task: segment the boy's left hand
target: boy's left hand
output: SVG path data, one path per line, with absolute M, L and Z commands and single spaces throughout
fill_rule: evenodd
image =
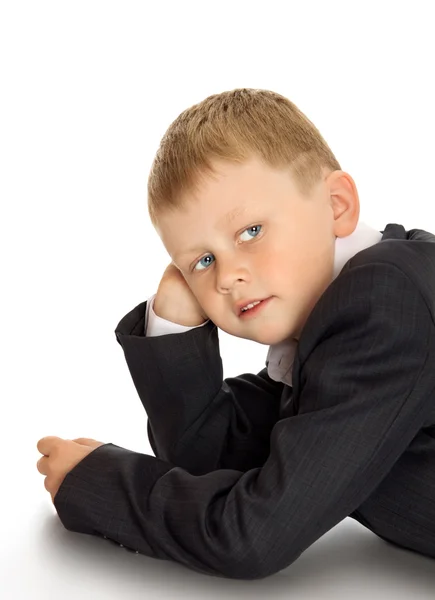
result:
M 44 481 L 44 485 L 47 491 L 51 494 L 53 504 L 55 496 L 68 472 L 72 470 L 78 463 L 94 450 L 105 443 L 89 438 L 77 438 L 73 440 L 65 439 L 54 436 L 47 436 L 38 440 L 37 447 L 38 451 L 45 456 L 39 459 L 37 463 L 37 468 L 40 473 L 46 476 Z

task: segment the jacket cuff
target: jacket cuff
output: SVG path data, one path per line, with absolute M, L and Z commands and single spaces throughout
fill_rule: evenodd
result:
M 96 448 L 67 473 L 54 498 L 54 505 L 62 523 L 67 530 L 101 536 L 111 539 L 112 535 L 117 541 L 123 541 L 123 533 L 126 520 L 130 519 L 128 507 L 128 490 L 127 479 L 131 479 L 134 473 L 141 472 L 141 480 L 137 484 L 143 506 L 146 506 L 148 494 L 157 480 L 174 467 L 171 463 L 155 457 L 130 450 L 111 443 L 107 443 Z M 152 547 L 142 537 L 141 542 L 141 551 L 153 555 Z M 136 498 L 129 498 L 133 504 Z

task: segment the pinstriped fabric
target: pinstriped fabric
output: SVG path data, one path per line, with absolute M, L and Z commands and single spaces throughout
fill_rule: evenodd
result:
M 140 304 L 121 320 L 115 331 L 142 404 L 148 416 L 148 433 L 155 457 L 107 444 L 94 450 L 65 477 L 54 502 L 63 526 L 73 531 L 103 536 L 154 558 L 176 561 L 191 569 L 217 576 L 244 579 L 264 578 L 283 569 L 296 560 L 303 551 L 348 515 L 386 540 L 435 558 L 435 339 L 434 335 L 435 237 L 420 230 L 405 231 L 401 225 L 388 224 L 381 242 L 353 256 L 322 296 L 311 313 L 300 338 L 293 367 L 293 387 L 272 380 L 265 370 L 223 380 L 217 330 L 212 323 L 183 333 L 149 338 L 144 336 L 145 303 Z

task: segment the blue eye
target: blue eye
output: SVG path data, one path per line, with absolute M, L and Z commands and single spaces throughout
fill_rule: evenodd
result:
M 193 271 L 204 270 L 204 269 L 205 268 L 211 264 L 210 262 L 204 266 L 204 263 L 201 262 L 204 261 L 213 255 L 209 254 L 207 255 L 206 255 L 197 262 L 193 269 Z M 250 231 L 255 230 L 254 233 L 255 233 L 254 238 L 257 236 L 262 226 L 260 225 L 257 225 L 250 227 L 243 231 L 241 235 L 242 235 L 246 232 Z M 197 269 L 196 266 L 201 264 L 205 267 L 203 268 L 201 269 Z M 249 239 L 253 239 L 252 237 Z

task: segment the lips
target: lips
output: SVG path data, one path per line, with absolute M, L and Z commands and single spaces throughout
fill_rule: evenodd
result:
M 256 318 L 258 314 L 262 312 L 268 305 L 272 300 L 273 298 L 271 295 L 271 297 L 260 300 L 258 304 L 254 305 L 254 307 L 245 311 L 241 312 L 237 317 L 243 321 L 254 319 Z
M 254 298 L 256 299 L 243 300 L 236 303 L 235 308 L 235 312 L 238 317 L 242 314 L 247 311 L 243 311 L 243 313 L 242 312 L 242 308 L 246 307 L 247 305 L 252 304 L 256 302 L 264 302 L 262 301 L 269 299 L 267 298 Z

